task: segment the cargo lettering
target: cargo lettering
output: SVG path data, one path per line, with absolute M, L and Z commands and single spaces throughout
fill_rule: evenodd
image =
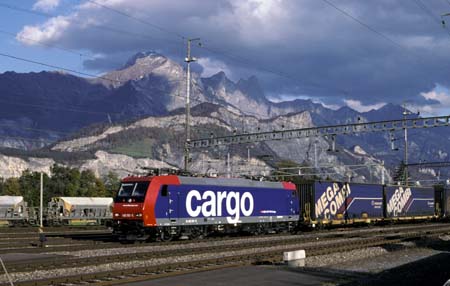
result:
M 389 201 L 387 205 L 387 212 L 391 215 L 396 216 L 402 213 L 405 208 L 407 203 L 411 197 L 412 193 L 410 188 L 406 188 L 398 187 L 400 188 L 396 189 L 393 195 Z
M 335 216 L 344 203 L 347 195 L 349 195 L 351 192 L 349 184 L 344 184 L 341 189 L 337 183 L 333 183 L 332 186 L 328 186 L 325 192 L 320 196 L 315 205 L 315 213 L 317 218 L 322 217 L 329 219 L 333 216 Z
M 225 200 L 225 208 L 228 215 L 227 218 L 228 223 L 235 223 L 239 222 L 241 212 L 246 218 L 252 214 L 254 207 L 254 200 L 252 194 L 248 192 L 241 193 L 237 192 L 221 192 L 205 191 L 202 196 L 198 190 L 192 190 L 188 192 L 186 200 L 186 209 L 190 217 L 198 217 L 201 213 L 203 217 L 211 217 L 222 216 L 222 205 Z M 193 200 L 197 201 L 197 206 L 193 209 Z

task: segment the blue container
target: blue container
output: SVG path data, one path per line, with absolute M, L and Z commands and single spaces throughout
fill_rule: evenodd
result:
M 435 193 L 433 188 L 403 187 L 405 186 L 385 186 L 386 208 L 386 217 L 390 218 L 401 217 L 433 216 L 435 213 L 434 206 L 435 208 Z
M 383 185 L 360 184 L 333 182 L 314 182 L 314 218 L 319 219 L 335 220 L 338 219 L 354 219 L 369 218 L 373 219 L 378 218 L 383 218 Z

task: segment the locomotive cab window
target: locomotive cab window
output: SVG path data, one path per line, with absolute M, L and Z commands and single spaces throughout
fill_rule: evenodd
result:
M 145 196 L 150 183 L 150 182 L 146 181 L 148 182 L 132 182 L 122 183 L 115 199 L 115 202 L 144 202 Z
M 135 183 L 123 183 L 121 186 L 117 196 L 122 197 L 132 196 L 131 195 L 134 189 L 135 185 Z
M 132 194 L 133 197 L 145 197 L 146 192 L 148 187 L 148 183 L 136 183 L 133 191 Z

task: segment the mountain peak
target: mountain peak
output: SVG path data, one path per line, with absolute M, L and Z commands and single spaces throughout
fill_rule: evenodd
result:
M 221 79 L 221 80 L 226 78 L 226 75 L 224 71 L 221 71 L 215 74 L 210 77 L 212 79 Z
M 132 56 L 126 63 L 123 67 L 122 70 L 133 66 L 140 63 L 144 62 L 146 61 L 141 59 L 146 59 L 150 61 L 154 61 L 159 58 L 159 59 L 166 60 L 167 58 L 160 54 L 154 51 L 146 51 L 144 52 L 139 52 Z
M 175 77 L 179 77 L 183 70 L 181 66 L 175 62 L 160 54 L 152 51 L 140 52 L 132 56 L 122 68 L 105 74 L 106 78 L 117 80 L 117 82 L 106 81 L 104 80 L 98 80 L 108 87 L 116 88 L 122 85 L 129 80 L 138 81 L 145 79 L 152 76 L 163 79 L 170 80 Z
M 221 71 L 213 75 L 208 78 L 206 78 L 206 80 L 213 84 L 217 85 L 221 83 L 223 83 L 227 84 L 230 82 L 231 82 L 227 77 L 225 73 L 226 72 Z
M 243 93 L 247 94 L 252 98 L 256 100 L 268 101 L 264 94 L 264 93 L 261 86 L 260 85 L 259 81 L 256 76 L 251 76 L 247 79 L 240 79 L 237 84 L 238 89 L 242 91 Z

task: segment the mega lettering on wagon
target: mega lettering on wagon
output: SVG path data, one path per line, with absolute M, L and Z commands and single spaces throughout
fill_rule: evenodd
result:
M 397 216 L 405 212 L 406 211 L 406 207 L 412 196 L 411 189 L 409 188 L 397 187 L 399 188 L 396 188 L 394 193 L 390 199 L 388 200 L 387 207 L 387 212 L 393 216 Z
M 387 186 L 385 191 L 386 195 L 386 212 L 388 217 L 415 216 L 434 216 L 434 208 L 435 198 L 434 189 L 430 188 L 395 186 Z
M 316 218 L 322 218 L 329 219 L 335 216 L 344 204 L 347 196 L 351 194 L 350 185 L 346 183 L 344 184 L 332 183 L 331 185 L 327 186 L 325 190 L 321 192 L 321 190 L 316 189 L 316 195 L 315 212 Z

